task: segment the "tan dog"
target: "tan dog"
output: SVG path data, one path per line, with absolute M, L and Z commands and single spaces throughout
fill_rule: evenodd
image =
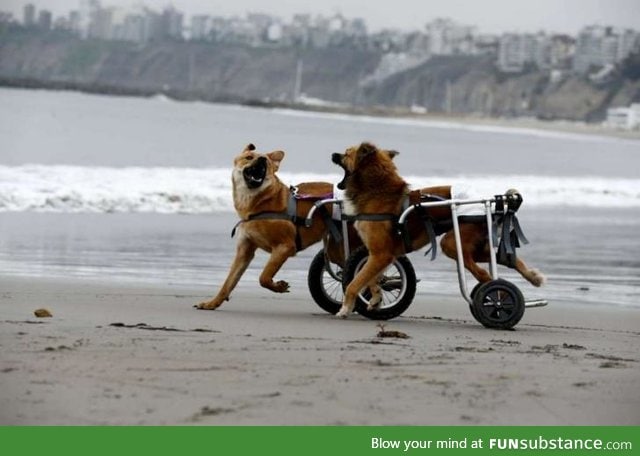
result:
M 332 161 L 344 169 L 346 175 L 338 187 L 345 190 L 344 210 L 348 215 L 365 214 L 381 214 L 400 215 L 405 197 L 410 194 L 408 185 L 399 175 L 392 159 L 398 152 L 382 150 L 369 143 L 364 143 L 358 146 L 347 149 L 344 154 L 333 154 Z M 353 311 L 358 293 L 366 286 L 375 290 L 379 274 L 397 257 L 406 253 L 404 241 L 395 228 L 395 220 L 360 220 L 355 223 L 356 230 L 369 251 L 368 260 L 346 288 L 343 304 L 337 316 L 345 318 Z M 486 223 L 460 223 L 464 265 L 478 281 L 483 283 L 491 280 L 490 273 L 476 263 L 489 261 L 488 233 Z M 409 251 L 417 250 L 429 243 L 429 237 L 418 215 L 414 213 L 409 218 L 407 228 L 411 242 Z M 519 257 L 514 268 L 534 286 L 540 286 L 544 281 L 544 276 L 534 269 L 529 269 Z M 455 259 L 457 255 L 453 231 L 449 231 L 442 237 L 441 244 L 443 252 L 449 257 Z M 420 193 L 437 195 L 447 199 L 451 199 L 451 188 L 447 186 L 422 189 Z M 430 215 L 437 220 L 451 219 L 451 212 L 448 206 L 430 209 Z M 379 303 L 377 299 L 371 299 L 369 308 L 375 308 Z
M 249 144 L 235 159 L 232 177 L 234 206 L 241 220 L 237 230 L 237 244 L 236 255 L 224 284 L 214 298 L 198 305 L 199 309 L 215 309 L 228 299 L 232 291 L 251 262 L 257 249 L 269 252 L 270 256 L 260 276 L 259 281 L 261 286 L 278 293 L 283 293 L 289 291 L 289 284 L 284 281 L 273 282 L 274 277 L 288 258 L 295 255 L 299 251 L 323 239 L 327 229 L 324 219 L 317 212 L 310 227 L 298 226 L 291 220 L 285 218 L 290 198 L 290 190 L 276 175 L 285 154 L 282 150 L 263 154 L 257 153 L 253 144 Z M 297 186 L 299 193 L 312 197 L 298 200 L 296 210 L 298 217 L 303 220 L 315 201 L 311 198 L 315 195 L 319 199 L 331 193 L 333 189 L 332 184 L 324 182 L 301 183 Z M 260 213 L 267 218 L 251 219 Z M 281 219 L 276 215 L 272 218 L 268 214 L 281 214 Z M 335 251 L 331 257 L 337 257 Z

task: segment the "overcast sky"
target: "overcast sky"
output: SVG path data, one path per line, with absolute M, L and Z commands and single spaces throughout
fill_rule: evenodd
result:
M 540 30 L 575 34 L 582 26 L 590 24 L 610 25 L 640 29 L 640 0 L 219 0 L 101 0 L 102 6 L 134 6 L 142 3 L 157 10 L 170 4 L 188 14 L 241 15 L 248 11 L 269 13 L 288 19 L 295 13 L 321 13 L 326 15 L 338 12 L 350 18 L 361 17 L 365 19 L 370 29 L 397 28 L 408 30 L 422 28 L 425 23 L 436 17 L 449 17 L 461 23 L 478 26 L 481 32 L 495 33 L 508 31 L 533 32 Z M 56 16 L 78 8 L 79 0 L 0 0 L 0 10 L 13 12 L 16 17 L 22 20 L 22 7 L 27 3 L 32 3 L 38 8 L 50 9 Z

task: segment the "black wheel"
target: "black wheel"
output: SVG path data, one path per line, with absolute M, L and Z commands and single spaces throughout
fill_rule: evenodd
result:
M 402 256 L 395 259 L 382 274 L 379 283 L 381 290 L 381 304 L 375 309 L 369 310 L 368 306 L 371 295 L 368 289 L 363 290 L 358 296 L 355 309 L 359 313 L 367 318 L 374 320 L 386 320 L 394 318 L 400 315 L 409 307 L 415 296 L 417 280 L 413 266 L 407 257 Z M 366 262 L 368 257 L 368 250 L 362 246 L 352 252 L 347 261 L 343 279 L 343 287 L 347 286 Z
M 308 287 L 313 299 L 319 307 L 331 314 L 336 314 L 341 308 L 343 299 L 342 274 L 342 267 L 327 261 L 324 250 L 320 250 L 315 256 L 311 263 L 308 273 Z
M 479 286 L 473 298 L 474 316 L 485 327 L 497 329 L 509 329 L 516 325 L 521 319 L 524 313 L 525 307 L 524 297 L 518 288 L 513 284 L 505 280 L 497 279 L 483 284 Z
M 481 283 L 477 283 L 474 287 L 470 293 L 470 297 L 472 301 L 473 301 L 478 290 L 483 284 Z M 474 317 L 475 319 L 479 321 L 476 312 L 475 308 L 473 304 L 470 304 L 469 307 L 471 313 Z

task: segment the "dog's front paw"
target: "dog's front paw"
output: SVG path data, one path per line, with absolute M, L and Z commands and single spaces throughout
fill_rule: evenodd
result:
M 213 310 L 217 309 L 220 305 L 220 303 L 217 303 L 213 301 L 209 301 L 207 302 L 203 302 L 193 306 L 195 308 L 199 310 Z
M 284 281 L 279 281 L 274 283 L 272 290 L 275 292 L 280 293 L 284 293 L 289 292 L 290 286 L 288 282 Z
M 345 319 L 348 317 L 351 312 L 349 308 L 343 305 L 340 310 L 336 315 L 338 318 Z

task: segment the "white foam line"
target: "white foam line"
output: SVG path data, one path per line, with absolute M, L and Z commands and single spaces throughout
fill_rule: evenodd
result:
M 233 211 L 230 168 L 122 168 L 46 165 L 0 166 L 0 212 L 15 211 L 60 212 L 147 212 L 170 213 L 212 213 Z M 501 176 L 405 176 L 414 188 L 441 185 L 459 185 L 472 189 L 475 196 L 490 196 L 504 192 L 510 188 L 516 188 L 523 194 L 526 206 L 629 207 L 640 207 L 640 179 L 618 179 L 614 178 L 520 175 Z M 292 173 L 280 173 L 281 180 L 288 185 L 309 181 L 336 181 L 336 174 Z
M 593 142 L 622 142 L 637 145 L 640 141 L 632 139 L 613 137 L 588 132 L 582 133 L 576 133 L 548 130 L 542 128 L 511 126 L 489 125 L 475 123 L 471 120 L 467 122 L 462 122 L 438 120 L 385 117 L 308 111 L 303 111 L 281 108 L 273 108 L 272 113 L 295 117 L 304 117 L 331 120 L 335 120 L 378 124 L 407 127 L 408 126 L 439 129 L 454 129 L 482 133 L 495 133 L 534 136 L 543 138 Z

